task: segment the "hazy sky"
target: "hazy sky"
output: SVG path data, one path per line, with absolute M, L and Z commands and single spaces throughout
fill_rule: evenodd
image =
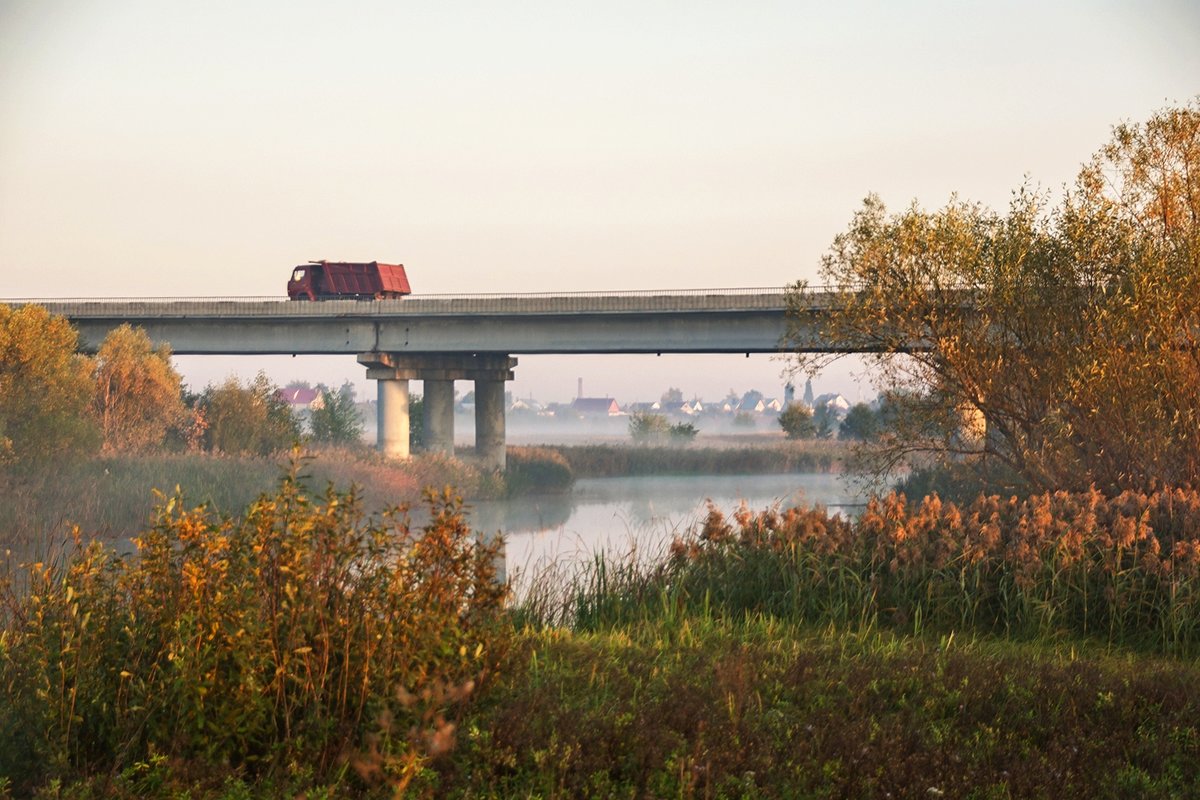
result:
M 820 256 L 868 191 L 892 205 L 942 205 L 952 193 L 1001 208 L 1024 178 L 1057 189 L 1107 137 L 1110 126 L 1200 94 L 1200 4 L 1192 0 L 1133 2 L 592 2 L 170 2 L 166 0 L 0 0 L 0 297 L 282 295 L 291 266 L 312 258 L 404 262 L 416 292 L 528 291 L 773 286 L 815 276 Z M 587 393 L 639 400 L 672 385 L 709 399 L 754 386 L 773 394 L 781 364 L 766 358 L 525 358 L 513 390 L 547 399 L 569 399 L 583 376 Z M 366 382 L 353 359 L 193 359 L 179 359 L 191 384 L 266 366 L 273 378 Z M 827 387 L 855 391 L 840 373 L 826 378 Z

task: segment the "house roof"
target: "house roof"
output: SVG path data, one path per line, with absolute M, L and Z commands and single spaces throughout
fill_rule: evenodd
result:
M 321 395 L 318 391 L 311 388 L 297 387 L 286 387 L 278 390 L 277 395 L 286 402 L 292 405 L 302 405 L 307 406 L 313 403 Z
M 839 393 L 826 393 L 816 397 L 814 401 L 814 408 L 826 405 L 838 410 L 845 411 L 849 409 L 851 405 L 847 399 Z
M 577 398 L 572 402 L 571 407 L 574 411 L 581 413 L 607 414 L 619 412 L 619 407 L 614 398 Z

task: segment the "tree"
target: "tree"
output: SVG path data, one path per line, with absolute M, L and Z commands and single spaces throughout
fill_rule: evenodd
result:
M 743 411 L 738 411 L 733 418 L 732 426 L 740 428 L 752 428 L 756 427 L 756 422 L 754 416 L 747 412 Z
M 828 343 L 873 354 L 878 388 L 892 394 L 895 412 L 888 446 L 878 450 L 877 469 L 922 455 L 939 462 L 980 463 L 997 460 L 1028 489 L 1081 489 L 1093 484 L 1110 491 L 1156 484 L 1197 484 L 1200 476 L 1200 272 L 1200 104 L 1161 111 L 1143 125 L 1118 125 L 1110 142 L 1082 170 L 1074 186 L 1053 209 L 1045 195 L 1025 187 L 1016 192 L 1005 215 L 956 200 L 932 214 L 914 206 L 891 216 L 878 198 L 870 196 L 822 260 L 821 281 L 836 288 L 829 313 L 814 317 L 812 299 L 801 282 L 789 290 L 793 342 L 811 322 Z M 801 354 L 796 365 L 812 373 L 826 365 L 837 354 Z
M 838 430 L 838 422 L 836 413 L 829 403 L 821 403 L 812 411 L 812 422 L 814 429 L 814 436 L 819 439 L 831 439 Z
M 813 421 L 813 412 L 806 406 L 802 404 L 791 404 L 779 414 L 778 423 L 785 433 L 788 439 L 803 439 L 812 438 L 817 433 Z
M 186 413 L 182 397 L 181 377 L 171 364 L 169 347 L 155 348 L 144 330 L 123 324 L 109 333 L 99 348 L 94 364 L 95 391 L 94 406 L 106 451 L 142 451 L 162 444 L 168 430 L 183 423 Z
M 639 412 L 630 416 L 628 426 L 631 437 L 636 444 L 646 444 L 663 439 L 668 433 L 670 426 L 666 417 L 658 414 Z
M 857 403 L 849 409 L 839 428 L 839 437 L 865 442 L 874 440 L 878 433 L 878 418 L 876 413 L 871 407 L 864 403 Z
M 676 387 L 669 387 L 661 396 L 660 401 L 663 407 L 672 406 L 678 406 L 684 402 L 682 390 Z
M 323 403 L 322 407 L 314 409 L 311 414 L 310 421 L 313 441 L 321 444 L 348 445 L 356 444 L 360 442 L 364 427 L 354 400 L 353 386 L 346 392 L 347 384 L 337 393 L 326 390 L 322 393 Z
M 410 452 L 416 452 L 425 448 L 425 409 L 423 395 L 411 395 L 409 403 L 409 417 L 410 421 L 409 430 Z
M 205 431 L 205 444 L 208 449 L 219 452 L 269 454 L 284 450 L 291 446 L 300 436 L 299 426 L 286 402 L 280 397 L 278 388 L 269 382 L 265 374 L 260 372 L 245 388 L 236 378 L 231 377 L 218 387 L 208 386 L 197 403 L 202 410 L 207 427 Z
M 46 460 L 94 449 L 99 439 L 90 407 L 91 397 L 90 367 L 88 359 L 76 353 L 78 334 L 64 318 L 51 315 L 43 306 L 29 305 L 12 308 L 0 304 L 0 462 Z

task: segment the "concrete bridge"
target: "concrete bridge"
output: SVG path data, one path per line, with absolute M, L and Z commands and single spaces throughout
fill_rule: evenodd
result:
M 784 288 L 636 292 L 485 295 L 414 295 L 401 300 L 300 302 L 273 298 L 230 298 L 28 299 L 1 301 L 10 304 L 37 303 L 70 320 L 80 333 L 82 350 L 94 351 L 111 329 L 125 323 L 144 328 L 155 343 L 167 343 L 176 354 L 354 354 L 378 386 L 378 449 L 396 458 L 409 456 L 408 381 L 424 381 L 425 430 L 429 449 L 453 454 L 453 382 L 473 380 L 476 400 L 476 448 L 483 464 L 502 469 L 505 464 L 504 382 L 512 379 L 519 354 L 710 353 L 779 353 L 787 325 Z M 828 295 L 811 295 L 810 320 L 820 316 Z M 823 349 L 813 331 L 799 345 L 814 351 Z

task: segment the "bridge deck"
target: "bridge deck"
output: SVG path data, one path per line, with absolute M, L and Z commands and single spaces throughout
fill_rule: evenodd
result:
M 643 292 L 590 292 L 543 294 L 414 295 L 400 300 L 362 301 L 357 300 L 293 301 L 281 298 L 149 298 L 0 300 L 6 303 L 36 302 L 69 319 L 79 329 L 82 349 L 94 351 L 110 329 L 125 322 L 145 328 L 155 342 L 166 343 L 178 354 L 431 353 L 675 353 L 778 352 L 787 326 L 785 288 L 741 288 Z M 814 312 L 827 308 L 827 295 L 810 295 Z M 812 348 L 822 344 L 814 338 Z
M 35 303 L 45 306 L 54 313 L 76 318 L 153 317 L 380 317 L 475 314 L 530 314 L 662 312 L 667 311 L 784 310 L 786 291 L 782 288 L 752 288 L 748 289 L 713 289 L 637 292 L 595 292 L 455 295 L 415 294 L 404 299 L 293 301 L 283 298 L 245 297 L 173 298 L 25 298 L 0 301 L 9 304 Z

